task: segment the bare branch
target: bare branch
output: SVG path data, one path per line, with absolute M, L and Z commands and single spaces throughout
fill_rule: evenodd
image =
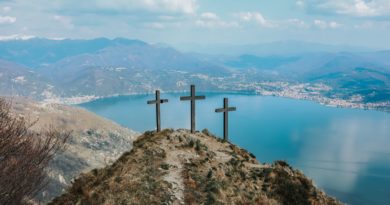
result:
M 70 132 L 61 132 L 52 127 L 38 133 L 30 131 L 32 124 L 27 122 L 24 118 L 12 116 L 10 112 L 11 104 L 0 98 L 0 185 L 0 201 L 5 204 L 25 204 L 26 200 L 30 199 L 38 193 L 47 183 L 47 175 L 45 170 L 56 153 L 64 149 L 66 142 L 70 135 Z

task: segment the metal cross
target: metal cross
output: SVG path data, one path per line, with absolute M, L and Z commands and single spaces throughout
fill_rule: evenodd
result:
M 224 126 L 223 137 L 225 141 L 228 141 L 228 112 L 232 111 L 236 111 L 236 107 L 229 107 L 228 104 L 228 98 L 224 98 L 224 107 L 222 108 L 216 109 L 215 112 L 220 113 L 218 112 L 223 112 L 224 114 Z
M 160 99 L 160 91 L 158 90 L 156 90 L 155 95 L 155 100 L 153 100 L 147 101 L 147 104 L 156 104 L 156 120 L 157 128 L 157 132 L 159 132 L 161 131 L 161 127 L 160 110 L 160 104 L 168 102 L 168 99 Z
M 180 97 L 180 98 L 181 101 L 185 101 L 190 100 L 191 102 L 191 133 L 194 133 L 195 131 L 195 101 L 198 100 L 204 100 L 205 98 L 205 96 L 195 96 L 195 85 L 191 85 L 191 94 L 190 96 L 186 96 Z

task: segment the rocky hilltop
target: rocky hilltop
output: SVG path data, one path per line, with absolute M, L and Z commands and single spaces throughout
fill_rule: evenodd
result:
M 67 143 L 65 152 L 57 153 L 48 170 L 49 180 L 48 184 L 36 198 L 37 202 L 45 202 L 49 201 L 54 197 L 62 194 L 71 183 L 71 181 L 81 173 L 89 171 L 95 168 L 102 168 L 113 162 L 120 157 L 122 153 L 132 148 L 132 142 L 138 134 L 111 121 L 98 116 L 81 108 L 57 104 L 52 104 L 36 102 L 25 98 L 14 98 L 9 99 L 12 104 L 12 110 L 15 115 L 23 116 L 32 122 L 35 122 L 31 128 L 33 131 L 38 132 L 50 126 L 60 130 L 71 131 L 71 136 Z
M 312 181 L 301 172 L 289 166 L 286 162 L 278 161 L 272 164 L 262 164 L 257 161 L 254 155 L 228 142 L 224 142 L 211 134 L 206 130 L 193 134 L 186 130 L 171 130 L 167 129 L 160 133 L 146 132 L 135 141 L 132 150 L 123 154 L 115 163 L 102 169 L 95 169 L 82 175 L 75 180 L 71 188 L 63 195 L 53 200 L 50 204 L 178 204 L 283 204 L 298 205 L 313 204 L 317 205 L 328 204 L 342 204 L 314 186 Z

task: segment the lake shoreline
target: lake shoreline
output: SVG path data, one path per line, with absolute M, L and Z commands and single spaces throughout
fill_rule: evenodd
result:
M 308 96 L 298 97 L 286 95 L 275 93 L 267 93 L 267 94 L 255 91 L 241 91 L 243 90 L 235 91 L 227 91 L 209 90 L 201 91 L 201 93 L 212 93 L 235 94 L 253 95 L 260 96 L 267 96 L 278 97 L 297 100 L 309 101 L 317 103 L 323 106 L 337 108 L 357 109 L 362 110 L 371 110 L 383 112 L 390 113 L 390 102 L 376 103 L 359 103 L 351 102 L 341 99 L 335 99 L 327 98 L 320 96 Z M 116 94 L 104 96 L 100 96 L 90 95 L 80 96 L 65 98 L 50 98 L 42 100 L 43 103 L 51 104 L 52 103 L 62 104 L 69 105 L 78 105 L 90 102 L 97 100 L 106 98 L 121 97 L 131 96 L 150 95 L 154 94 L 154 90 L 150 92 L 135 92 L 123 94 Z M 161 91 L 161 93 L 171 94 L 178 93 L 188 93 L 188 91 L 186 90 L 179 91 L 175 90 L 167 91 Z

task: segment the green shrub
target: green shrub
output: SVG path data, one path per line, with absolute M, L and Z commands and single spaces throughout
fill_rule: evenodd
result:
M 160 165 L 161 168 L 165 170 L 168 170 L 170 167 L 170 165 L 166 163 L 164 163 Z
M 201 142 L 199 141 L 201 140 L 196 140 L 195 145 L 195 149 L 196 151 L 200 151 L 202 146 Z
M 274 162 L 275 165 L 279 165 L 283 167 L 285 167 L 292 168 L 290 166 L 286 161 L 282 160 L 279 160 Z
M 190 147 L 194 147 L 195 143 L 193 139 L 192 138 L 189 142 L 188 146 Z
M 210 169 L 207 175 L 207 178 L 211 178 L 213 174 L 212 170 Z

